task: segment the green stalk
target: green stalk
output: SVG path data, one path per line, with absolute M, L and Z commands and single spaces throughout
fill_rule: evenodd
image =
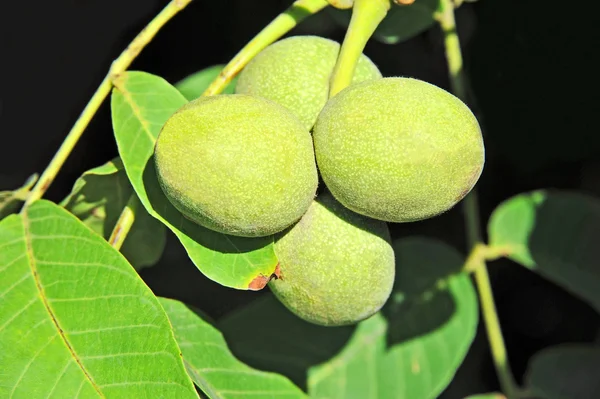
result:
M 268 25 L 255 36 L 224 68 L 219 75 L 210 85 L 202 95 L 209 96 L 219 94 L 231 81 L 258 53 L 288 32 L 302 21 L 309 16 L 315 14 L 330 4 L 324 0 L 296 0 L 288 9 L 278 16 Z
M 135 220 L 136 214 L 140 208 L 141 203 L 137 195 L 134 192 L 129 198 L 127 203 L 120 215 L 114 227 L 108 240 L 109 244 L 118 250 L 120 250 Z
M 113 63 L 109 71 L 77 120 L 51 161 L 30 193 L 24 205 L 23 209 L 42 197 L 56 177 L 61 168 L 92 119 L 105 99 L 109 94 L 112 87 L 112 80 L 127 69 L 142 50 L 154 37 L 160 29 L 180 11 L 188 5 L 192 0 L 173 0 L 141 31 L 125 50 Z
M 390 0 L 355 0 L 352 10 L 352 17 L 348 28 L 335 66 L 331 77 L 329 97 L 332 97 L 348 86 L 349 86 L 353 78 L 357 63 L 368 41 L 373 34 L 379 24 L 386 15 L 390 7 Z
M 509 255 L 514 250 L 508 246 L 488 246 L 481 242 L 476 242 L 471 248 L 471 250 L 465 262 L 462 271 L 468 273 L 475 272 L 483 264 L 487 261 L 492 261 Z
M 495 304 L 488 272 L 484 258 L 477 260 L 478 265 L 473 265 L 475 281 L 477 285 L 482 312 L 494 363 L 500 384 L 508 399 L 517 399 L 519 395 L 519 390 L 513 377 L 507 357 L 507 353 Z M 466 86 L 460 42 L 456 29 L 453 0 L 441 0 L 441 9 L 438 15 L 438 20 L 443 32 L 448 69 L 452 90 L 456 96 L 466 102 Z M 482 245 L 482 234 L 480 225 L 479 212 L 476 190 L 475 189 L 463 200 L 463 208 L 467 234 L 468 245 L 470 250 Z

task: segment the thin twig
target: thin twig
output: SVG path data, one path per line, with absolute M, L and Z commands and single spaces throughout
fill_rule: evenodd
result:
M 142 50 L 154 37 L 160 29 L 180 11 L 188 5 L 192 0 L 173 0 L 142 30 L 119 57 L 113 63 L 109 71 L 79 117 L 29 195 L 24 205 L 23 209 L 42 197 L 53 181 L 85 130 L 103 102 L 109 94 L 112 87 L 112 80 L 127 69 Z
M 479 295 L 480 302 L 493 360 L 501 387 L 508 399 L 517 399 L 519 395 L 519 389 L 515 381 L 508 362 L 506 348 L 494 300 L 485 258 L 471 260 L 472 264 L 468 267 L 474 268 L 474 275 Z M 441 0 L 441 11 L 438 15 L 438 21 L 443 31 L 448 69 L 452 90 L 456 96 L 466 102 L 466 84 L 459 38 L 456 29 L 453 0 Z M 483 245 L 479 216 L 479 210 L 476 191 L 475 188 L 463 201 L 464 216 L 467 229 L 467 237 L 469 248 L 475 251 Z
M 140 208 L 141 203 L 136 193 L 132 193 L 128 200 L 117 221 L 108 240 L 109 244 L 118 250 L 121 248 L 135 220 L 136 214 Z
M 329 97 L 332 97 L 348 86 L 352 81 L 358 61 L 368 41 L 373 34 L 379 24 L 386 15 L 390 7 L 390 0 L 355 0 L 352 10 L 352 16 L 334 68 L 331 76 Z
M 224 68 L 202 95 L 209 96 L 219 94 L 231 81 L 248 63 L 253 58 L 262 50 L 288 32 L 307 17 L 314 14 L 328 6 L 328 2 L 324 0 L 296 0 L 288 9 L 278 16 L 268 25 L 255 36 Z
M 477 268 L 481 267 L 487 261 L 492 261 L 500 258 L 509 256 L 511 252 L 513 252 L 512 248 L 505 246 L 500 246 L 496 247 L 487 245 L 481 242 L 477 242 L 474 246 L 471 247 L 471 251 L 464 264 L 463 271 L 468 273 L 475 272 Z

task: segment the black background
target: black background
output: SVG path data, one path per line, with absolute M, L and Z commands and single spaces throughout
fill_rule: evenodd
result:
M 461 7 L 457 13 L 459 31 L 476 100 L 476 109 L 483 117 L 487 161 L 479 186 L 483 221 L 498 203 L 516 193 L 539 188 L 574 189 L 600 197 L 599 60 L 596 54 L 600 43 L 600 15 L 595 1 L 484 0 Z M 163 0 L 46 0 L 0 1 L 0 189 L 18 188 L 31 173 L 42 172 L 115 58 L 143 26 L 167 3 Z M 257 32 L 291 3 L 287 0 L 238 0 L 208 1 L 196 0 L 181 14 L 168 24 L 130 68 L 161 75 L 173 83 L 193 72 L 216 63 L 225 63 Z M 513 369 L 518 379 L 522 378 L 529 357 L 539 349 L 561 342 L 591 342 L 596 338 L 600 318 L 587 306 L 552 284 L 505 260 L 491 264 L 493 284 Z M 205 279 L 189 261 L 172 236 L 160 264 L 141 273 L 157 295 L 177 298 L 197 306 L 216 318 L 261 294 L 229 290 Z M 386 76 L 412 76 L 448 88 L 441 35 L 437 27 L 404 43 L 391 46 L 371 41 L 365 51 Z M 117 155 L 108 109 L 105 103 L 45 197 L 60 202 L 80 173 Z M 467 394 L 498 389 L 482 325 L 468 357 L 442 398 L 459 398 Z M 420 234 L 438 237 L 458 248 L 464 248 L 462 216 L 459 208 L 429 221 L 393 226 L 394 236 Z M 342 41 L 343 32 L 325 12 L 305 22 L 291 34 L 316 34 Z

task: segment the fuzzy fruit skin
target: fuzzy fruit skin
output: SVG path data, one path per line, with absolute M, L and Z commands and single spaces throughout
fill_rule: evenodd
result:
M 273 280 L 268 284 L 276 296 L 286 307 L 302 319 L 319 325 L 334 326 L 353 324 L 371 316 L 383 306 L 391 293 L 395 274 L 394 253 L 390 243 L 390 234 L 386 224 L 357 214 L 344 207 L 327 192 L 318 196 L 301 220 L 278 238 L 275 244 L 275 251 L 280 263 L 280 278 Z
M 408 222 L 426 219 L 445 212 L 466 196 L 478 180 L 484 166 L 484 146 L 479 124 L 469 108 L 457 98 L 444 90 L 423 81 L 409 78 L 384 78 L 379 80 L 366 82 L 346 88 L 328 102 L 319 116 L 313 132 L 317 163 L 324 182 L 337 200 L 353 211 L 374 218 L 390 222 Z
M 241 72 L 236 87 L 236 93 L 256 95 L 270 99 L 286 107 L 296 114 L 307 129 L 311 129 L 315 122 L 318 114 L 326 103 L 328 98 L 330 78 L 336 62 L 340 47 L 339 43 L 325 38 L 314 36 L 294 36 L 279 41 L 267 47 L 254 58 Z M 381 78 L 382 75 L 370 59 L 362 55 L 358 62 L 352 83 Z
M 249 237 L 266 236 L 281 231 L 299 219 L 309 207 L 315 195 L 318 179 L 311 137 L 309 132 L 292 113 L 280 105 L 265 99 L 244 95 L 219 95 L 208 97 L 202 97 L 187 104 L 177 111 L 164 125 L 158 137 L 155 150 L 155 163 L 159 182 L 166 196 L 174 206 L 188 218 L 203 226 L 226 234 Z

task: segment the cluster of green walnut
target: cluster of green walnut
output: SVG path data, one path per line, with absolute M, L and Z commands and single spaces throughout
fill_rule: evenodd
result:
M 184 216 L 202 226 L 224 234 L 247 237 L 273 236 L 281 274 L 269 283 L 270 288 L 283 304 L 301 318 L 320 325 L 347 325 L 368 318 L 380 309 L 391 294 L 395 273 L 394 255 L 387 223 L 412 222 L 435 216 L 450 209 L 472 189 L 481 174 L 484 162 L 484 148 L 479 124 L 469 108 L 456 97 L 433 85 L 416 79 L 399 77 L 383 77 L 371 60 L 362 55 L 357 65 L 352 85 L 328 99 L 330 78 L 341 46 L 337 42 L 314 36 L 297 36 L 278 41 L 262 51 L 241 72 L 234 94 L 202 97 L 183 106 L 164 125 L 156 142 L 155 159 L 158 178 L 165 195 Z

